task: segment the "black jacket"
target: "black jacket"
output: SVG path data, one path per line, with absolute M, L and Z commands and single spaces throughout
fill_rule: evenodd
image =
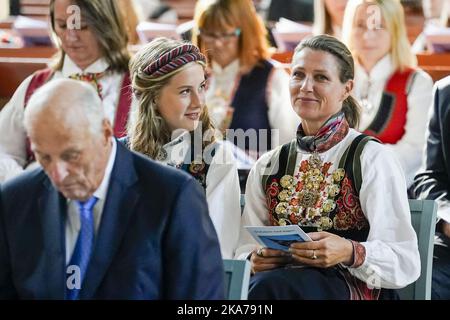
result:
M 416 196 L 421 199 L 435 199 L 450 202 L 450 76 L 436 83 L 434 88 L 433 113 L 429 123 L 427 135 L 427 144 L 425 162 L 426 163 L 425 170 L 417 175 L 414 183 Z
M 272 0 L 268 11 L 267 18 L 268 21 L 278 21 L 279 18 L 282 17 L 295 21 L 308 22 L 313 22 L 314 16 L 313 4 L 313 0 Z

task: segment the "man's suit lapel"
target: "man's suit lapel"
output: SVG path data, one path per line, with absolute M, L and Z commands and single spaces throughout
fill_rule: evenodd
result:
M 48 179 L 44 181 L 45 187 L 41 195 L 38 200 L 38 209 L 42 226 L 42 234 L 44 245 L 43 251 L 45 256 L 44 267 L 45 271 L 41 273 L 42 278 L 41 280 L 43 288 L 46 288 L 45 296 L 49 299 L 64 299 L 65 293 L 66 275 L 65 268 L 66 266 L 65 259 L 64 219 L 66 207 L 65 200 L 51 184 Z
M 103 211 L 100 225 L 95 242 L 95 248 L 88 267 L 86 275 L 80 294 L 80 299 L 90 299 L 94 297 L 95 293 L 103 278 L 120 244 L 124 234 L 130 217 L 138 200 L 139 196 L 138 192 L 131 186 L 137 182 L 137 175 L 134 169 L 134 165 L 131 153 L 122 146 L 121 143 L 117 142 L 117 153 L 109 184 L 107 196 Z
M 442 90 L 441 97 L 440 96 L 441 101 L 439 102 L 441 127 L 442 129 L 442 143 L 444 160 L 444 164 L 447 168 L 446 169 L 450 179 L 450 136 L 449 138 L 450 132 L 450 87 L 446 90 Z

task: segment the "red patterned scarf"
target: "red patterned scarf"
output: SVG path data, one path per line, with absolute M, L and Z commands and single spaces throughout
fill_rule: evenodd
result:
M 349 126 L 345 118 L 344 112 L 340 111 L 328 119 L 324 124 L 319 130 L 315 136 L 307 136 L 305 133 L 301 122 L 297 130 L 297 144 L 300 149 L 305 151 L 312 152 L 323 152 L 328 150 L 339 142 L 348 134 Z

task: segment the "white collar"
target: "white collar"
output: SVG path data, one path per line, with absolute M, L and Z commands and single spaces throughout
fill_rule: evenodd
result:
M 390 77 L 393 71 L 393 65 L 391 55 L 387 54 L 381 59 L 377 62 L 369 73 L 366 72 L 362 65 L 356 63 L 356 72 L 360 79 L 369 79 L 372 81 L 384 81 Z
M 191 136 L 189 131 L 185 130 L 180 130 L 177 132 L 176 130 L 172 137 L 172 140 L 166 144 L 162 147 L 165 152 L 165 157 L 157 160 L 163 162 L 173 166 L 177 166 L 183 162 L 185 158 L 187 153 L 190 149 L 191 143 Z
M 64 59 L 63 67 L 62 69 L 62 73 L 64 77 L 68 77 L 74 74 L 81 73 L 100 73 L 105 71 L 109 68 L 109 64 L 107 62 L 104 58 L 100 58 L 83 70 L 76 65 L 70 58 L 67 54 L 65 54 Z
M 112 143 L 111 150 L 108 161 L 105 171 L 103 179 L 100 185 L 94 193 L 93 195 L 100 200 L 105 200 L 107 195 L 107 192 L 109 188 L 109 184 L 112 170 L 114 165 L 117 151 L 117 143 L 115 139 L 116 138 L 111 138 Z
M 218 75 L 237 74 L 239 71 L 240 66 L 239 61 L 239 59 L 237 59 L 235 60 L 223 68 L 217 63 L 213 61 L 212 64 L 212 70 L 214 75 Z

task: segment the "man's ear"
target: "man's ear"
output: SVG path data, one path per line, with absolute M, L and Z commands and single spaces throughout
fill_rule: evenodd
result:
M 106 142 L 109 142 L 111 137 L 114 135 L 112 126 L 109 120 L 105 118 L 102 121 L 102 129 L 104 137 Z

